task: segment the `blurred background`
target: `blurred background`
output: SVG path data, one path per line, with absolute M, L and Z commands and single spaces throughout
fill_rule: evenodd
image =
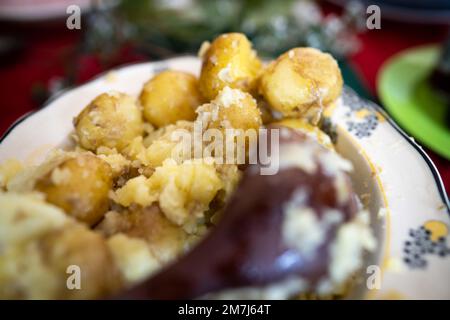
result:
M 332 53 L 339 61 L 346 83 L 361 95 L 384 106 L 407 132 L 423 143 L 439 170 L 446 186 L 450 191 L 450 42 L 449 37 L 450 15 L 450 0 L 398 0 L 360 1 L 331 0 L 327 1 L 295 0 L 274 1 L 264 0 L 66 0 L 0 0 L 0 81 L 1 99 L 0 136 L 20 116 L 38 109 L 51 96 L 66 88 L 83 83 L 105 70 L 128 63 L 156 60 L 184 54 L 195 54 L 203 41 L 212 39 L 220 33 L 234 31 L 244 32 L 252 41 L 260 55 L 269 59 L 295 46 L 311 46 Z M 411 83 L 408 79 L 419 79 L 426 84 L 425 93 L 399 102 L 391 98 L 396 89 L 406 92 Z M 420 109 L 422 104 L 434 122 L 427 122 L 427 129 L 434 134 L 426 135 L 413 129 L 412 121 L 419 121 L 428 115 L 406 111 L 410 108 Z M 69 5 L 77 5 L 81 12 L 80 29 L 69 29 L 66 25 Z M 378 5 L 381 13 L 380 28 L 368 28 L 368 19 L 374 11 L 367 12 L 369 5 Z M 417 67 L 409 67 L 404 62 L 412 57 L 419 61 Z

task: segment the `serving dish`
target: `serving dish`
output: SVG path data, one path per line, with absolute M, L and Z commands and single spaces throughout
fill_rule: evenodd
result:
M 379 243 L 378 250 L 366 258 L 366 267 L 362 271 L 362 280 L 350 294 L 349 298 L 367 298 L 384 299 L 395 298 L 418 299 L 450 299 L 450 288 L 447 283 L 450 278 L 450 235 L 449 202 L 440 177 L 432 162 L 419 146 L 410 138 L 375 104 L 362 100 L 350 88 L 345 88 L 344 93 L 333 108 L 327 109 L 325 113 L 324 127 L 335 142 L 338 152 L 351 161 L 355 168 L 352 177 L 354 188 L 371 213 L 371 223 Z M 154 74 L 166 69 L 180 70 L 197 74 L 200 69 L 200 59 L 193 57 L 181 57 L 163 61 L 130 65 L 108 72 L 81 86 L 65 91 L 53 98 L 40 110 L 19 119 L 0 140 L 0 162 L 12 158 L 21 160 L 28 164 L 40 163 L 49 151 L 57 147 L 69 146 L 73 118 L 100 92 L 115 90 L 138 96 L 144 82 Z

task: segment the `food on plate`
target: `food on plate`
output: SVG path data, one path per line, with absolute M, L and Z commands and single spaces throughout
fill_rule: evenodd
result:
M 215 98 L 219 92 L 227 86 L 235 89 L 239 89 L 245 92 L 250 92 L 256 89 L 259 75 L 262 69 L 262 64 L 255 51 L 253 50 L 250 42 L 245 35 L 238 33 L 229 33 L 218 36 L 203 53 L 202 58 L 203 63 L 200 75 L 199 84 L 200 91 L 207 100 L 211 100 Z
M 290 50 L 264 68 L 250 42 L 243 34 L 231 33 L 219 36 L 211 44 L 202 46 L 202 65 L 199 77 L 177 70 L 166 70 L 137 85 L 134 96 L 124 92 L 95 92 L 91 102 L 73 119 L 73 147 L 51 151 L 42 163 L 32 166 L 8 159 L 0 167 L 0 298 L 57 298 L 66 299 L 111 297 L 132 288 L 150 277 L 161 279 L 161 271 L 172 265 L 180 275 L 191 272 L 190 285 L 200 283 L 202 275 L 215 272 L 207 266 L 220 260 L 229 272 L 221 275 L 221 286 L 197 293 L 203 297 L 293 298 L 303 295 L 345 294 L 341 289 L 361 267 L 364 250 L 374 248 L 365 212 L 358 202 L 347 173 L 352 165 L 338 155 L 329 137 L 318 127 L 323 109 L 338 100 L 342 87 L 342 78 L 338 66 L 332 57 L 315 49 L 299 48 Z M 258 255 L 264 256 L 265 268 L 274 264 L 271 259 L 284 250 L 294 250 L 299 261 L 294 280 L 284 278 L 281 269 L 268 269 L 258 278 L 246 264 Z M 68 270 L 78 265 L 82 269 L 81 291 L 67 288 Z M 260 174 L 267 165 L 260 157 L 264 144 L 270 152 L 271 165 L 278 162 L 279 168 L 268 175 Z M 200 257 L 194 269 L 183 270 L 182 261 L 193 255 Z M 176 287 L 167 286 L 157 293 L 175 297 Z M 221 252 L 218 248 L 225 244 L 242 251 Z M 229 140 L 231 146 L 210 143 L 225 142 L 231 131 L 234 137 Z M 232 233 L 220 231 L 228 224 L 234 225 Z M 240 240 L 248 241 L 249 247 L 239 247 Z
M 125 286 L 128 287 L 143 280 L 159 269 L 161 265 L 157 259 L 151 253 L 145 240 L 129 237 L 121 233 L 118 233 L 108 238 L 107 243 L 113 257 L 113 259 L 121 273 Z
M 133 210 L 111 211 L 106 214 L 104 220 L 94 229 L 107 237 L 110 237 L 119 234 L 125 235 L 131 238 L 143 240 L 146 244 L 148 250 L 158 267 L 161 267 L 164 263 L 168 263 L 178 256 L 189 246 L 189 242 L 196 238 L 186 233 L 183 229 L 178 227 L 172 223 L 166 218 L 157 205 L 152 205 L 144 208 Z
M 109 206 L 109 192 L 112 187 L 112 171 L 110 165 L 95 155 L 88 153 L 66 153 L 64 154 L 57 154 L 42 165 L 34 168 L 30 168 L 18 174 L 15 178 L 10 181 L 9 189 L 16 191 L 37 191 L 42 193 L 45 197 L 46 201 L 61 208 L 69 215 L 80 221 L 90 225 L 96 224 L 108 210 Z
M 183 228 L 188 232 L 192 232 L 196 230 L 199 220 L 204 218 L 204 214 L 208 209 L 211 202 L 224 185 L 218 174 L 214 165 L 199 159 L 185 161 L 181 164 L 177 164 L 173 159 L 168 159 L 163 162 L 162 166 L 156 168 L 154 173 L 148 178 L 141 175 L 130 180 L 121 188 L 115 191 L 113 198 L 117 203 L 126 207 L 135 204 L 145 207 L 157 202 L 165 216 L 173 223 Z
M 286 299 L 307 290 L 324 295 L 333 293 L 346 284 L 349 277 L 362 267 L 364 250 L 373 249 L 375 244 L 368 225 L 368 214 L 359 208 L 347 172 L 352 170 L 352 164 L 333 151 L 325 148 L 303 133 L 285 127 L 271 126 L 268 135 L 277 130 L 281 131 L 279 159 L 280 171 L 273 175 L 261 175 L 257 165 L 248 169 L 226 206 L 220 222 L 199 244 L 173 264 L 131 291 L 130 295 L 134 298 L 167 299 L 187 299 L 207 294 L 211 297 L 247 299 L 270 298 Z
M 273 109 L 286 117 L 308 117 L 312 122 L 317 123 L 323 108 L 340 96 L 343 84 L 342 76 L 338 65 L 331 55 L 322 52 L 313 48 L 296 48 L 288 51 L 269 64 L 262 74 L 259 87 L 261 93 Z
M 142 106 L 145 120 L 157 127 L 161 127 L 175 123 L 179 120 L 184 120 L 193 121 L 196 117 L 195 110 L 202 102 L 202 97 L 199 91 L 198 82 L 197 78 L 193 75 L 185 72 L 168 70 L 158 74 L 145 83 L 139 97 L 139 101 Z
M 134 138 L 141 135 L 143 131 L 142 122 L 142 113 L 134 98 L 124 93 L 112 92 L 101 94 L 94 99 L 74 120 L 76 135 L 79 141 L 79 145 L 88 150 L 95 151 L 100 147 L 116 148 L 119 151 L 125 148 L 131 141 Z
M 0 164 L 0 190 L 5 190 L 8 183 L 11 178 L 12 178 L 18 173 L 23 170 L 23 166 L 21 162 L 17 160 L 13 159 L 10 159 Z
M 254 98 L 250 94 L 237 89 L 233 89 L 227 86 L 225 86 L 211 102 L 200 106 L 197 110 L 198 118 L 202 123 L 204 129 L 212 128 L 219 129 L 240 129 L 244 130 L 251 129 L 258 129 L 262 124 L 261 113 Z
M 175 123 L 159 128 L 153 132 L 144 139 L 140 141 L 135 141 L 136 144 L 134 150 L 129 149 L 128 154 L 132 157 L 141 161 L 144 165 L 148 165 L 149 167 L 154 168 L 161 166 L 164 160 L 171 158 L 173 153 L 178 144 L 177 139 L 172 139 L 173 135 L 179 132 L 193 133 L 194 123 L 191 121 L 184 121 L 182 120 Z M 190 157 L 190 154 L 185 156 Z
M 325 133 L 319 128 L 302 119 L 294 118 L 285 118 L 285 119 L 271 123 L 272 125 L 276 125 L 283 126 L 297 130 L 313 138 L 322 145 L 327 148 L 333 150 L 334 148 L 333 144 L 329 136 Z

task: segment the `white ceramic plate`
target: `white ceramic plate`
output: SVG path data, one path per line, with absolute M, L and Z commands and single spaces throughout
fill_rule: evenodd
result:
M 355 189 L 370 210 L 373 228 L 379 242 L 378 251 L 366 257 L 366 267 L 375 264 L 375 268 L 363 269 L 361 282 L 353 291 L 350 297 L 385 299 L 393 298 L 420 299 L 450 299 L 450 218 L 450 206 L 440 177 L 432 162 L 419 146 L 396 126 L 394 122 L 377 106 L 361 99 L 349 89 L 345 88 L 343 95 L 334 108 L 327 110 L 325 122 L 328 131 L 337 142 L 337 150 L 354 164 L 355 170 L 352 176 Z M 201 61 L 193 57 L 182 57 L 155 63 L 146 63 L 127 66 L 107 73 L 83 85 L 64 92 L 52 99 L 40 110 L 18 120 L 7 132 L 0 141 L 0 162 L 10 158 L 16 158 L 30 164 L 39 163 L 52 148 L 61 147 L 68 143 L 68 137 L 72 130 L 72 119 L 95 97 L 104 91 L 115 90 L 137 96 L 144 82 L 154 74 L 166 68 L 188 71 L 198 75 Z M 380 282 L 372 281 L 373 270 L 380 270 Z M 372 289 L 368 289 L 366 279 L 372 284 Z

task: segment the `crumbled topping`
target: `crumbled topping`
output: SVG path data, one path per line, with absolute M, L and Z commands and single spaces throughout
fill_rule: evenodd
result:
M 338 172 L 350 172 L 353 170 L 353 166 L 351 162 L 341 157 L 338 153 L 334 152 L 326 152 L 319 155 L 319 160 L 321 165 L 324 170 L 325 174 L 332 176 L 336 176 Z
M 207 295 L 206 298 L 229 300 L 237 299 L 240 300 L 281 300 L 288 299 L 299 293 L 306 291 L 308 287 L 308 282 L 301 278 L 293 276 L 267 286 L 257 287 L 246 287 L 242 288 L 225 290 L 220 292 Z
M 210 58 L 211 63 L 214 65 L 216 65 L 218 61 L 217 62 L 217 57 L 215 55 L 211 55 Z
M 64 184 L 70 181 L 71 175 L 71 173 L 69 169 L 65 168 L 58 168 L 58 167 L 54 169 L 51 174 L 51 180 L 55 185 L 59 185 Z

